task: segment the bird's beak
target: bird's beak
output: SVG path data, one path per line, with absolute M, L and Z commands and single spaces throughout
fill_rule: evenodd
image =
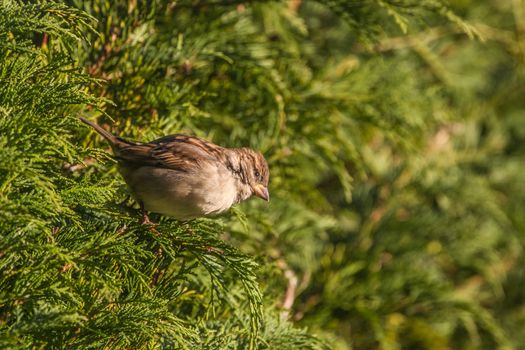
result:
M 269 191 L 268 190 L 264 185 L 260 184 L 257 184 L 252 187 L 255 195 L 258 197 L 267 201 L 271 200 L 270 199 Z

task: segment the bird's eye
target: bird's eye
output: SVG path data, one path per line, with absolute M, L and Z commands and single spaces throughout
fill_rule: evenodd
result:
M 260 175 L 259 171 L 256 170 L 254 174 L 255 176 L 255 177 L 259 178 L 260 176 Z

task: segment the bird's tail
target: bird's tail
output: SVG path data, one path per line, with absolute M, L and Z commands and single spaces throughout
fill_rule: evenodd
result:
M 92 127 L 98 133 L 110 142 L 112 146 L 114 146 L 122 142 L 118 137 L 112 134 L 104 129 L 100 126 L 82 117 L 78 118 L 84 123 Z

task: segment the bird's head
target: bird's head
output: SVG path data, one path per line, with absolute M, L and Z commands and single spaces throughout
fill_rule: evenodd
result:
M 243 182 L 251 188 L 252 194 L 269 202 L 270 197 L 268 189 L 269 177 L 269 168 L 264 156 L 260 153 L 248 148 L 238 149 L 240 157 L 239 158 L 239 169 L 242 174 Z

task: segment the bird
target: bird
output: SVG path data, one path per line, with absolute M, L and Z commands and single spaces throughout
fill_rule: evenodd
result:
M 181 222 L 201 217 L 215 215 L 225 212 L 232 206 L 253 196 L 253 195 L 269 202 L 270 196 L 268 189 L 269 179 L 269 169 L 267 161 L 261 153 L 250 148 L 226 148 L 197 137 L 181 134 L 168 135 L 147 143 L 133 142 L 114 135 L 95 123 L 80 116 L 81 121 L 88 125 L 109 142 L 120 172 L 132 195 L 138 202 L 142 215 L 141 224 L 156 225 L 150 219 L 147 212 L 152 212 L 175 218 Z

